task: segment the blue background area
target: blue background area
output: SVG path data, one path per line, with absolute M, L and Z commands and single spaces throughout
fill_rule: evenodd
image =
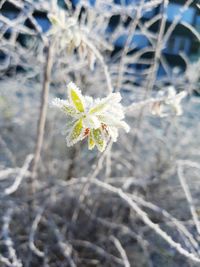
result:
M 192 39 L 192 37 L 188 30 L 182 26 L 182 29 L 180 26 L 178 32 L 174 31 L 172 35 L 166 44 L 162 52 L 175 58 L 174 59 L 170 58 L 172 65 L 176 66 L 181 64 L 175 57 L 181 52 L 183 52 L 189 56 L 193 53 L 193 48 L 192 48 L 194 40 L 196 41 L 194 35 Z M 181 22 L 185 22 L 190 24 L 198 30 L 196 31 L 200 31 L 200 13 L 196 13 L 199 11 L 193 5 L 183 12 L 181 19 Z M 149 46 L 149 41 L 137 28 L 130 43 L 130 49 L 140 49 Z M 167 20 L 168 26 L 174 21 L 176 17 L 180 12 L 183 5 L 172 2 L 170 2 L 166 10 Z M 44 32 L 47 32 L 51 26 L 50 22 L 46 16 L 41 14 L 34 17 L 38 22 Z M 117 50 L 122 49 L 126 43 L 127 37 L 127 33 L 125 33 L 117 37 L 113 44 L 114 44 Z M 152 17 L 160 12 L 159 7 L 155 8 L 157 9 L 148 10 L 145 12 L 143 12 L 143 20 L 146 21 L 152 18 Z M 139 4 L 140 1 L 134 0 L 114 0 L 115 3 L 119 5 L 126 4 L 124 5 Z M 11 19 L 15 19 L 18 14 L 11 9 L 9 10 L 2 11 L 3 15 Z M 115 27 L 117 26 L 117 22 L 115 21 L 107 27 L 106 33 L 109 34 L 114 31 Z M 95 6 L 96 0 L 87 0 L 91 6 Z M 82 0 L 72 0 L 73 5 L 75 6 Z M 59 1 L 60 5 L 63 6 L 64 1 Z M 159 28 L 155 28 L 152 32 L 157 32 Z M 200 49 L 196 49 L 197 58 L 198 56 L 198 50 L 200 53 Z M 8 34 L 11 29 L 8 29 Z M 163 72 L 161 70 L 161 75 Z

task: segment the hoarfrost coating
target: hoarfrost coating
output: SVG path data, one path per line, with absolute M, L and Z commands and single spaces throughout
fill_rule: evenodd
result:
M 62 110 L 67 116 L 68 123 L 67 124 L 67 145 L 71 146 L 87 137 L 88 139 L 88 147 L 90 151 L 96 146 L 101 153 L 105 149 L 107 144 L 110 139 L 114 142 L 116 142 L 118 137 L 118 129 L 123 128 L 127 132 L 129 131 L 129 127 L 127 123 L 123 121 L 124 115 L 123 107 L 120 102 L 121 101 L 121 97 L 120 93 L 110 93 L 107 97 L 100 99 L 98 98 L 94 100 L 92 97 L 87 96 L 83 96 L 79 88 L 72 82 L 70 82 L 67 87 L 68 91 L 68 100 L 64 100 L 57 98 L 53 100 L 52 104 Z

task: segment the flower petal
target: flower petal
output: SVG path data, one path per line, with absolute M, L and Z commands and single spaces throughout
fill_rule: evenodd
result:
M 84 99 L 81 93 L 81 92 L 76 85 L 72 82 L 70 82 L 67 87 L 68 89 L 68 93 L 71 104 L 73 105 L 78 112 L 83 112 L 85 111 L 84 104 Z
M 94 142 L 100 152 L 103 152 L 105 150 L 106 144 L 104 137 L 100 128 L 96 129 L 93 129 L 92 134 L 93 136 Z
M 70 146 L 71 146 L 79 141 L 84 138 L 83 134 L 84 130 L 83 132 L 84 127 L 83 129 L 83 124 L 82 119 L 79 119 L 75 124 L 72 129 L 70 133 L 67 137 L 67 145 Z

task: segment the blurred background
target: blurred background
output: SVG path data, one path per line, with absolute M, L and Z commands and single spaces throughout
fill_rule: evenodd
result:
M 158 267 L 197 267 L 200 263 L 200 224 L 199 220 L 200 208 L 200 119 L 200 5 L 197 0 L 178 1 L 156 0 L 145 1 L 121 0 L 60 1 L 54 0 L 0 0 L 0 266 L 26 267 L 30 266 L 87 267 L 93 266 Z M 131 129 L 128 134 L 120 130 L 117 142 L 109 144 L 103 154 L 96 149 L 89 152 L 86 139 L 69 148 L 66 144 L 67 117 L 52 106 L 52 100 L 56 97 L 67 99 L 67 83 L 74 81 L 84 94 L 97 98 L 105 97 L 112 92 L 121 92 L 125 118 Z

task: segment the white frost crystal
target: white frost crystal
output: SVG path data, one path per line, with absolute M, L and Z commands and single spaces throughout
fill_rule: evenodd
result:
M 129 130 L 129 126 L 123 121 L 124 117 L 123 107 L 120 103 L 121 99 L 120 93 L 110 93 L 107 97 L 100 99 L 95 100 L 91 97 L 87 96 L 84 97 L 78 87 L 72 82 L 70 82 L 67 87 L 68 89 L 68 100 L 62 100 L 57 98 L 52 101 L 53 105 L 57 107 L 63 111 L 67 115 L 68 121 L 67 138 L 67 145 L 71 146 L 87 137 L 88 139 L 88 147 L 90 151 L 96 146 L 101 153 L 105 148 L 109 139 L 111 138 L 113 142 L 116 142 L 118 137 L 118 129 L 123 128 L 127 133 Z

